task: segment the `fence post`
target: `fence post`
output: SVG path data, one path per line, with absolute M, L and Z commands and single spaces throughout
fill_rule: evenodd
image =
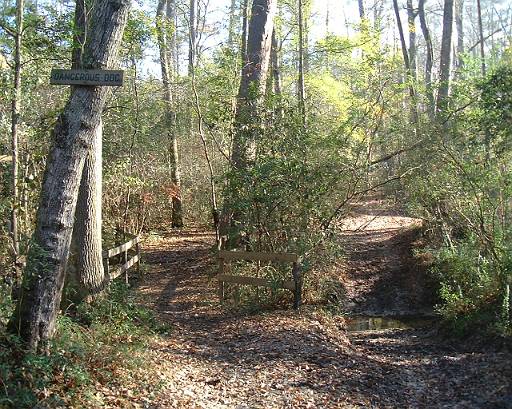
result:
M 136 248 L 136 254 L 138 258 L 137 263 L 137 274 L 140 280 L 141 277 L 140 264 L 140 251 L 139 242 L 137 239 Z
M 126 265 L 128 262 L 128 250 L 125 250 L 123 253 L 123 265 Z M 127 285 L 129 284 L 128 269 L 127 267 L 125 270 L 125 281 Z
M 109 257 L 109 253 L 107 249 L 106 253 L 104 266 L 105 272 L 105 273 L 109 280 L 110 282 L 110 268 Z

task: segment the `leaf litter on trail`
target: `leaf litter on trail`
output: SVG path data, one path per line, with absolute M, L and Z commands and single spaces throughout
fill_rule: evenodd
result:
M 161 372 L 163 391 L 153 398 L 138 400 L 144 407 L 163 408 L 383 408 L 512 407 L 511 370 L 512 355 L 505 352 L 472 353 L 459 346 L 439 341 L 430 330 L 408 329 L 346 333 L 343 318 L 325 314 L 306 307 L 300 312 L 285 310 L 252 314 L 223 309 L 216 301 L 216 294 L 209 275 L 212 262 L 209 251 L 213 237 L 207 233 L 195 232 L 188 237 L 185 232 L 181 237 L 169 235 L 145 247 L 148 274 L 138 290 L 145 304 L 149 305 L 172 329 L 169 335 L 154 340 L 151 366 Z

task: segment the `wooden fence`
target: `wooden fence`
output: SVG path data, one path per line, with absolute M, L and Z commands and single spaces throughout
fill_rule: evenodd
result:
M 125 272 L 125 278 L 127 284 L 128 282 L 128 271 L 132 266 L 137 265 L 137 271 L 140 275 L 140 249 L 139 245 L 140 237 L 132 234 L 126 234 L 132 237 L 130 240 L 116 247 L 103 251 L 105 273 L 113 280 Z M 123 264 L 118 263 L 115 265 L 110 264 L 110 259 L 121 254 L 121 263 Z M 128 251 L 134 247 L 135 254 L 130 257 Z
M 294 308 L 298 309 L 301 303 L 302 289 L 301 258 L 296 254 L 292 253 L 274 253 L 252 252 L 230 251 L 220 251 L 218 255 L 219 265 L 219 272 L 216 277 L 219 285 L 219 297 L 222 302 L 225 297 L 225 288 L 224 283 L 232 283 L 240 285 L 247 285 L 287 289 L 292 291 L 294 295 Z M 277 283 L 263 278 L 244 276 L 237 276 L 225 274 L 226 270 L 226 265 L 234 260 L 255 261 L 275 261 L 292 263 L 291 280 L 283 280 Z

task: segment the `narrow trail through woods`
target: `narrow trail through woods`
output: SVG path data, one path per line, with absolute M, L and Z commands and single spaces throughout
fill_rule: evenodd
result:
M 154 309 L 159 317 L 172 326 L 171 333 L 152 346 L 165 389 L 146 407 L 161 408 L 424 408 L 512 408 L 512 355 L 500 352 L 476 352 L 441 340 L 432 328 L 347 332 L 344 319 L 318 312 L 306 306 L 300 313 L 288 310 L 243 314 L 221 308 L 217 299 L 215 283 L 211 279 L 213 261 L 209 252 L 214 236 L 203 231 L 183 231 L 178 235 L 168 233 L 144 248 L 148 272 L 138 290 L 144 303 Z M 352 215 L 346 219 L 342 239 L 347 250 L 344 272 L 348 299 L 345 308 L 357 314 L 421 314 L 431 312 L 429 296 L 423 293 L 424 275 L 413 263 L 410 251 L 416 220 L 405 218 L 378 200 L 356 206 Z

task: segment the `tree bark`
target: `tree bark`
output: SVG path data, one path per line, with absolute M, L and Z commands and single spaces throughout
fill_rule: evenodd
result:
M 477 4 L 478 24 L 479 36 L 480 48 L 481 66 L 481 70 L 482 76 L 486 76 L 485 50 L 485 42 L 483 32 L 482 14 L 481 5 L 481 0 L 477 0 Z
M 101 120 L 97 126 L 91 146 L 86 156 L 80 184 L 75 214 L 71 245 L 71 252 L 68 271 L 68 281 L 66 285 L 66 296 L 68 300 L 77 303 L 88 300 L 101 292 L 105 285 L 107 280 L 104 273 L 102 251 L 102 125 Z M 84 0 L 76 0 L 74 46 L 72 54 L 72 68 L 83 68 L 83 54 L 87 33 L 87 17 L 89 11 Z
M 249 18 L 249 0 L 243 0 L 242 7 L 242 32 L 241 49 L 241 53 L 242 65 L 247 61 L 247 42 Z
M 195 67 L 196 49 L 196 0 L 190 0 L 189 7 L 189 45 L 188 68 L 188 73 L 190 77 L 192 75 L 192 71 Z
M 409 56 L 405 39 L 403 28 L 400 17 L 398 4 L 397 0 L 393 0 L 393 4 L 399 35 L 404 63 L 407 72 L 408 72 L 410 71 L 410 67 Z
M 236 21 L 236 0 L 231 0 L 231 2 L 229 14 L 228 37 L 228 45 L 232 47 L 234 40 L 233 42 L 234 37 Z
M 299 112 L 301 116 L 301 122 L 304 127 L 306 124 L 306 116 L 305 99 L 304 60 L 304 29 L 303 6 L 303 0 L 298 0 L 298 26 L 299 36 L 298 40 L 299 44 L 298 49 L 298 102 Z
M 364 0 L 358 0 L 358 8 L 360 20 L 363 21 L 365 18 L 365 13 Z
M 454 0 L 444 0 L 443 25 L 442 39 L 440 59 L 440 68 L 439 77 L 440 85 L 438 91 L 436 106 L 436 115 L 439 115 L 445 112 L 450 86 L 451 52 L 453 24 Z
M 327 37 L 330 33 L 329 27 L 330 21 L 330 4 L 329 0 L 327 0 L 326 8 L 325 23 L 325 36 Z
M 420 24 L 422 32 L 426 46 L 426 56 L 424 80 L 425 84 L 425 88 L 429 105 L 428 108 L 429 117 L 433 118 L 435 110 L 435 103 L 432 86 L 433 53 L 433 49 L 432 42 L 429 29 L 426 20 L 425 12 L 424 8 L 425 0 L 419 0 L 418 9 Z
M 172 88 L 174 68 L 172 53 L 175 41 L 175 31 L 174 27 L 175 13 L 174 0 L 160 0 L 157 9 L 156 24 L 161 67 L 163 87 L 163 98 L 165 105 L 165 126 L 167 130 L 169 142 L 169 156 L 170 178 L 174 188 L 172 199 L 172 217 L 171 224 L 173 228 L 178 228 L 183 227 L 183 206 L 181 192 L 181 173 L 179 163 L 179 156 L 177 135 L 176 128 L 176 114 L 174 102 L 174 93 Z M 190 73 L 193 74 L 193 67 L 189 67 Z
M 415 22 L 417 15 L 417 11 L 414 9 L 412 0 L 407 0 L 408 31 L 409 33 L 409 47 L 408 51 L 409 61 L 409 72 L 411 77 L 414 81 L 417 79 L 416 64 L 417 49 L 416 44 L 416 29 Z
M 30 349 L 46 350 L 47 343 L 54 333 L 57 314 L 61 298 L 73 227 L 77 199 L 82 172 L 86 156 L 97 130 L 107 93 L 106 87 L 75 87 L 54 129 L 54 141 L 48 157 L 43 183 L 35 231 L 24 276 L 21 296 L 10 325 L 20 334 Z M 116 59 L 130 4 L 129 0 L 105 0 L 96 2 L 91 17 L 91 24 L 88 41 L 85 46 L 83 59 L 85 68 L 103 69 L 112 67 Z
M 417 126 L 419 121 L 418 116 L 416 101 L 416 93 L 414 88 L 414 84 L 415 76 L 411 64 L 410 55 L 410 50 L 408 50 L 405 40 L 404 33 L 399 12 L 398 4 L 397 0 L 393 0 L 394 11 L 397 23 L 402 51 L 408 86 L 409 91 L 409 95 L 411 99 L 410 103 L 411 109 L 410 113 L 411 115 L 411 121 Z M 415 38 L 413 38 L 414 45 L 413 50 L 415 55 Z M 409 5 L 409 0 L 408 1 L 408 7 Z M 409 28 L 410 32 L 412 30 Z M 411 7 L 412 9 L 412 2 Z M 414 17 L 413 20 L 414 23 Z
M 19 190 L 18 187 L 19 159 L 18 154 L 19 122 L 21 106 L 22 86 L 21 80 L 22 66 L 22 42 L 24 19 L 24 0 L 16 0 L 16 30 L 14 34 L 14 86 L 11 111 L 11 138 L 12 160 L 12 196 L 11 219 L 12 261 L 13 259 L 13 273 L 17 282 L 19 278 L 19 264 L 18 259 L 20 255 L 18 223 Z
M 174 79 L 179 72 L 177 64 L 178 53 L 176 52 L 177 44 L 177 19 L 176 0 L 167 0 L 166 16 L 168 23 L 171 27 L 170 32 L 168 36 L 168 45 L 167 49 L 168 57 L 167 57 L 170 65 L 170 69 L 169 73 L 170 77 L 170 83 L 172 87 Z
M 74 28 L 73 39 L 72 62 L 72 68 L 78 69 L 82 67 L 85 42 L 87 35 L 87 18 L 88 12 L 85 0 L 76 0 L 75 3 Z
M 235 116 L 235 132 L 233 144 L 232 161 L 235 168 L 245 168 L 255 158 L 255 145 L 259 135 L 261 125 L 260 110 L 260 105 L 265 89 L 270 59 L 271 41 L 274 17 L 276 10 L 276 0 L 254 0 L 248 32 L 247 57 L 242 69 L 242 76 L 238 95 L 237 108 Z
M 280 96 L 282 92 L 282 83 L 281 68 L 281 64 L 279 54 L 279 43 L 277 37 L 276 31 L 274 28 L 272 35 L 271 63 L 272 67 L 273 87 L 273 91 L 275 95 Z
M 266 87 L 266 81 L 269 69 L 274 16 L 277 8 L 277 0 L 253 0 L 250 22 L 248 28 L 247 54 L 243 65 L 235 115 L 233 134 L 233 146 L 231 154 L 231 163 L 234 170 L 238 172 L 242 172 L 250 168 L 256 157 L 256 144 L 262 133 L 261 105 Z M 233 211 L 233 205 L 238 199 L 238 191 L 229 184 L 219 227 L 221 238 L 226 244 L 226 248 L 233 248 L 237 246 L 240 239 L 238 232 L 233 232 L 232 228 L 236 222 L 240 222 L 244 216 Z
M 75 214 L 75 219 L 73 227 L 70 263 L 68 270 L 69 281 L 66 287 L 66 296 L 75 302 L 91 299 L 102 291 L 110 278 L 105 277 L 102 253 L 102 125 L 101 120 L 96 127 L 94 136 L 85 161 L 80 184 Z
M 454 7 L 455 17 L 455 21 L 457 33 L 456 62 L 457 71 L 459 74 L 462 69 L 464 64 L 463 60 L 464 48 L 464 35 L 463 28 L 464 30 L 463 19 L 463 10 L 464 0 L 456 0 L 455 9 Z

